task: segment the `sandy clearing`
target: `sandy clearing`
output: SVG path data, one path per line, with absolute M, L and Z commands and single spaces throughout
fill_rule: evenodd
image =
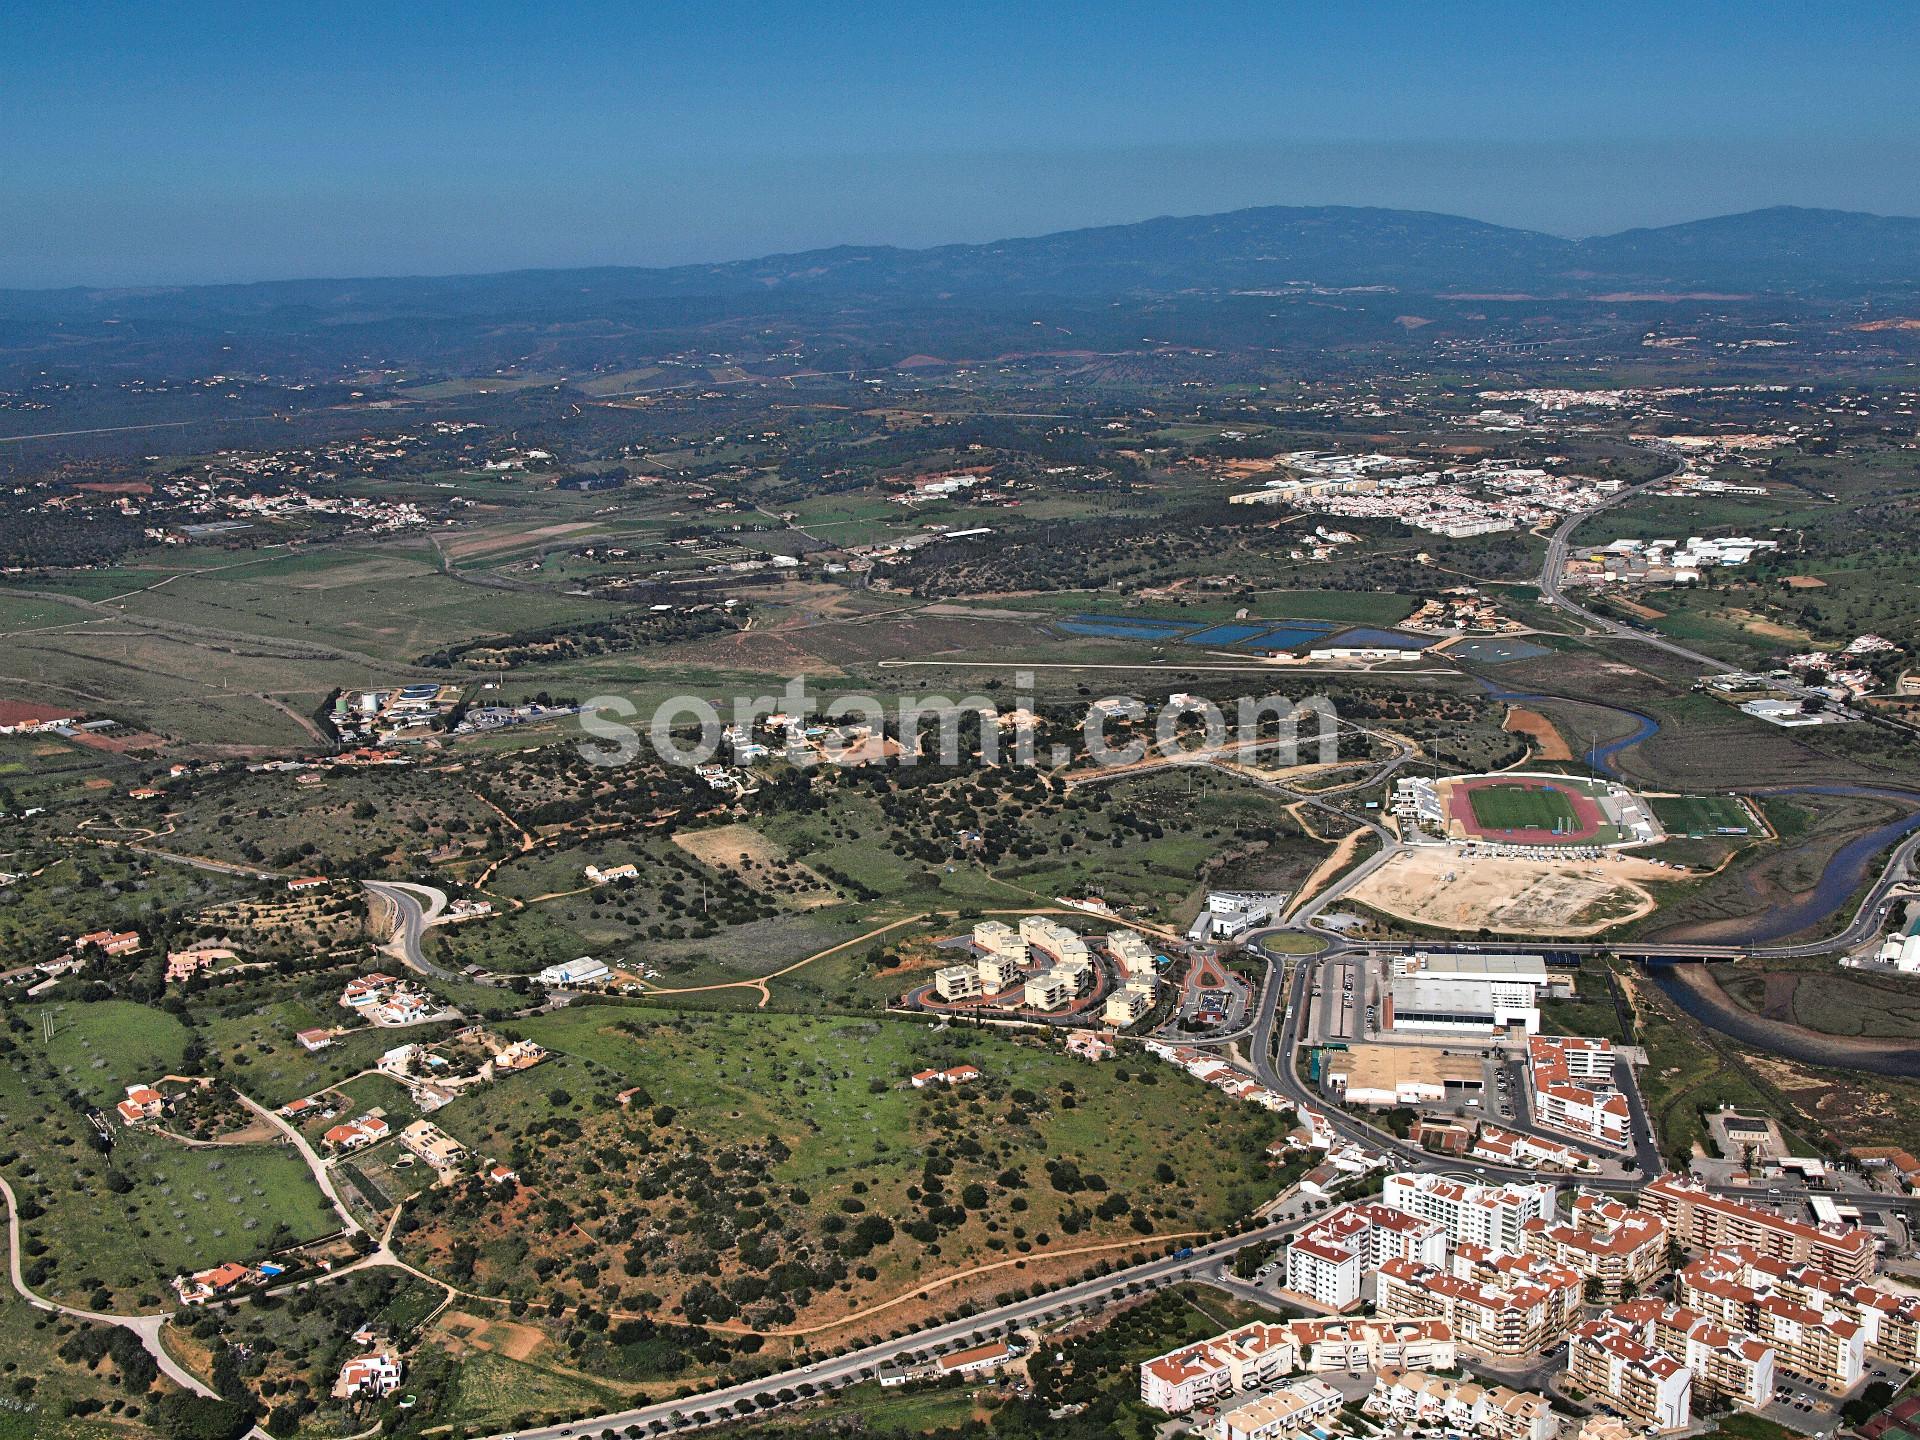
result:
M 1811 635 L 1806 631 L 1778 623 L 1749 610 L 1732 608 L 1721 612 L 1728 618 L 1733 620 L 1748 632 L 1764 638 L 1791 644 L 1811 646 L 1813 642 Z
M 830 884 L 804 864 L 791 860 L 786 850 L 760 831 L 742 822 L 712 827 L 677 831 L 671 837 L 672 843 L 711 868 L 725 870 L 753 889 L 764 891 L 773 888 L 774 870 L 780 866 L 804 878 L 809 888 L 788 897 L 788 902 L 806 909 L 836 903 L 839 898 Z
M 1609 599 L 1620 608 L 1643 619 L 1656 620 L 1664 617 L 1667 613 L 1646 604 L 1619 596 L 1610 595 Z
M 439 1323 L 442 1330 L 451 1333 L 473 1349 L 501 1354 L 511 1359 L 525 1361 L 537 1352 L 546 1339 L 537 1328 L 520 1323 L 478 1316 L 466 1311 L 454 1310 L 444 1315 Z
M 1564 761 L 1572 759 L 1572 753 L 1565 740 L 1547 717 L 1536 711 L 1520 707 L 1510 707 L 1503 728 L 1509 732 L 1522 735 L 1527 738 L 1534 750 L 1534 758 L 1544 761 Z
M 1447 929 L 1523 931 L 1570 938 L 1594 935 L 1652 912 L 1656 902 L 1640 881 L 1676 879 L 1678 871 L 1632 857 L 1594 861 L 1540 861 L 1460 856 L 1451 846 L 1427 846 L 1399 853 L 1363 881 L 1351 894 L 1351 899 L 1415 923 Z
M 1289 917 L 1296 913 L 1333 878 L 1344 870 L 1352 860 L 1360 844 L 1374 833 L 1365 827 L 1357 827 L 1344 836 L 1307 878 L 1286 912 Z

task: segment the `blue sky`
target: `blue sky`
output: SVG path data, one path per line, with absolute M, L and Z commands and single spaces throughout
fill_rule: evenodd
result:
M 468 4 L 130 5 L 29 0 L 0 9 L 0 286 L 160 283 L 728 259 L 843 242 L 927 245 L 1260 204 L 1371 204 L 1433 209 L 1579 235 L 1787 202 L 1920 215 L 1920 5 L 1524 4 L 917 4 Z

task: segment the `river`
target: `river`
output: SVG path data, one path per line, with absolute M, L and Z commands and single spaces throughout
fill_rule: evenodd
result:
M 1761 945 L 1812 930 L 1831 919 L 1870 880 L 1869 867 L 1881 852 L 1920 827 L 1920 796 L 1910 791 L 1861 785 L 1813 784 L 1757 787 L 1744 793 L 1756 796 L 1816 795 L 1882 799 L 1907 809 L 1906 814 L 1851 839 L 1836 850 L 1812 889 L 1784 901 L 1769 900 L 1766 909 L 1754 915 L 1695 928 L 1684 937 L 1690 942 L 1735 945 Z M 1657 734 L 1662 726 L 1657 718 L 1630 708 L 1581 698 L 1580 703 L 1621 715 L 1633 721 L 1632 731 L 1592 750 L 1590 758 L 1594 768 L 1619 779 L 1618 757 Z M 1502 690 L 1483 677 L 1475 677 L 1491 698 L 1514 704 L 1534 704 L 1572 698 Z
M 1920 1048 L 1891 1040 L 1853 1039 L 1828 1035 L 1754 1014 L 1735 1003 L 1711 976 L 1706 965 L 1696 962 L 1680 964 L 1657 963 L 1649 969 L 1655 985 L 1683 1011 L 1712 1030 L 1761 1051 L 1811 1065 L 1902 1077 L 1920 1077 Z

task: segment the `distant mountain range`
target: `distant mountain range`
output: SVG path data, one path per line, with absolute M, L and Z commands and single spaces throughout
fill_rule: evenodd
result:
M 724 264 L 522 271 L 473 276 L 293 281 L 144 290 L 0 291 L 0 319 L 43 323 L 118 318 L 275 330 L 423 318 L 587 317 L 657 302 L 706 303 L 725 313 L 847 301 L 980 303 L 1051 296 L 1075 300 L 1201 291 L 1383 286 L 1414 292 L 1569 297 L 1648 292 L 1851 294 L 1878 287 L 1920 288 L 1920 219 L 1783 207 L 1577 241 L 1438 213 L 1350 207 L 1262 207 L 1209 216 L 1173 217 L 1010 240 L 917 250 L 847 246 Z

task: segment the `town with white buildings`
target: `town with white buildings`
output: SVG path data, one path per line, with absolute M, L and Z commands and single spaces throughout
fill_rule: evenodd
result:
M 1593 506 L 1619 488 L 1619 482 L 1558 473 L 1552 469 L 1492 459 L 1435 469 L 1423 461 L 1382 454 L 1299 451 L 1280 457 L 1286 474 L 1255 490 L 1235 493 L 1228 498 L 1235 505 L 1280 505 L 1317 514 L 1358 519 L 1385 519 L 1453 539 L 1535 529 Z

